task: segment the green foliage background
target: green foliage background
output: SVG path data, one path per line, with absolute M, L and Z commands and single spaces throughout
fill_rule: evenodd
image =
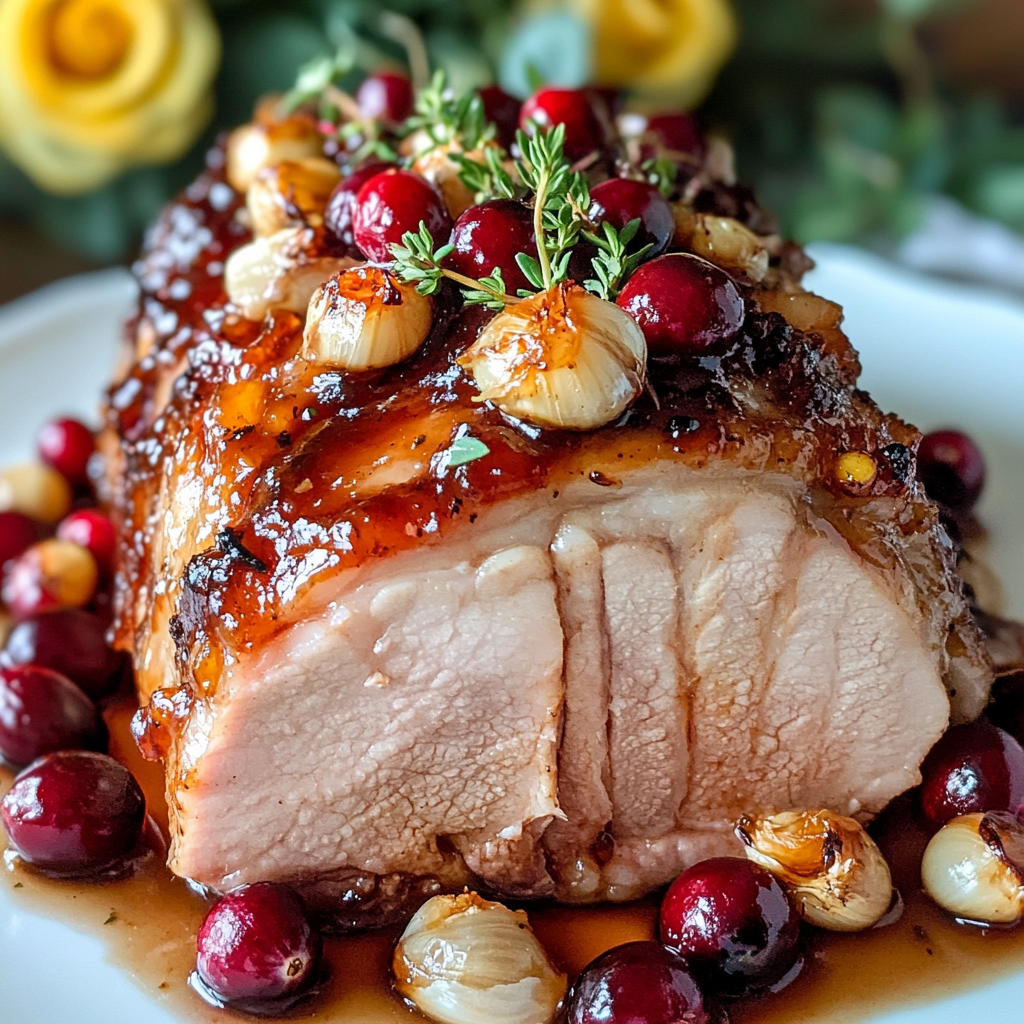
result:
M 725 131 L 736 144 L 740 177 L 754 182 L 767 202 L 781 213 L 786 229 L 801 240 L 840 239 L 882 244 L 914 228 L 930 195 L 946 192 L 981 213 L 1024 231 L 1024 132 L 994 96 L 957 94 L 938 79 L 916 35 L 919 24 L 939 11 L 971 0 L 880 0 L 877 10 L 857 10 L 836 0 L 733 0 L 742 24 L 741 44 L 702 111 L 708 120 Z M 224 59 L 217 83 L 217 119 L 192 152 L 175 166 L 135 169 L 92 195 L 68 199 L 42 194 L 18 170 L 0 161 L 0 214 L 31 218 L 53 237 L 99 261 L 124 258 L 163 203 L 197 173 L 217 131 L 247 119 L 258 96 L 290 87 L 301 64 L 334 52 L 347 25 L 369 44 L 360 51 L 367 67 L 387 58 L 402 60 L 402 51 L 378 32 L 380 10 L 385 7 L 414 19 L 423 31 L 432 59 L 460 89 L 492 81 L 505 51 L 530 57 L 531 46 L 546 46 L 537 66 L 551 61 L 550 40 L 517 17 L 512 0 L 211 0 L 224 37 Z M 590 40 L 585 26 L 562 20 L 558 53 L 579 53 Z M 343 86 L 355 86 L 364 70 L 357 67 Z

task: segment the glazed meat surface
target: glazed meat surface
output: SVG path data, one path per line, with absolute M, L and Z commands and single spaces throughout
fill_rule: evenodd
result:
M 774 265 L 765 281 L 742 283 L 749 313 L 741 335 L 723 357 L 650 360 L 650 389 L 618 422 L 585 434 L 529 427 L 480 402 L 456 360 L 491 315 L 439 295 L 431 337 L 415 356 L 390 369 L 345 375 L 301 358 L 302 318 L 279 309 L 257 324 L 229 307 L 220 276 L 225 256 L 249 237 L 236 216 L 240 199 L 213 169 L 161 218 L 138 269 L 144 296 L 108 406 L 108 494 L 126 549 L 116 588 L 118 640 L 133 653 L 143 705 L 142 743 L 167 764 L 174 871 L 216 889 L 268 878 L 294 881 L 319 895 L 427 880 L 430 885 L 480 884 L 497 893 L 581 901 L 631 898 L 662 884 L 699 857 L 736 851 L 730 828 L 740 814 L 792 807 L 828 807 L 867 818 L 917 781 L 919 763 L 949 721 L 974 717 L 985 703 L 991 673 L 956 576 L 953 550 L 912 471 L 918 433 L 856 391 L 857 358 L 840 329 L 838 308 L 803 292 Z M 878 477 L 856 494 L 839 486 L 835 461 L 848 450 L 874 454 Z M 452 441 L 471 432 L 490 452 L 462 466 L 448 465 Z

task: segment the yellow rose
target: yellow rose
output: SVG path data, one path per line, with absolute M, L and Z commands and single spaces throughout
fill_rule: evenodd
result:
M 728 0 L 569 0 L 571 9 L 592 27 L 594 46 L 593 63 L 595 80 L 602 85 L 630 88 L 656 102 L 693 106 L 701 100 L 709 89 L 718 70 L 733 50 L 737 36 L 736 20 Z
M 43 188 L 56 193 L 72 194 L 93 190 L 133 164 L 170 162 L 188 149 L 212 115 L 211 82 L 219 61 L 220 43 L 217 27 L 203 0 L 0 0 L 0 148 Z

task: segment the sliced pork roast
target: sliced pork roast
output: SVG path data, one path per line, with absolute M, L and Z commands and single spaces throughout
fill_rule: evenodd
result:
M 238 215 L 242 198 L 213 169 L 164 214 L 137 269 L 143 293 L 121 372 L 108 397 L 107 494 L 125 542 L 116 593 L 118 639 L 136 657 L 142 746 L 166 760 L 174 871 L 217 890 L 259 880 L 292 880 L 344 918 L 389 899 L 470 883 L 503 894 L 581 901 L 636 898 L 702 857 L 737 851 L 731 828 L 742 813 L 822 806 L 866 819 L 919 780 L 918 765 L 950 720 L 972 719 L 984 705 L 991 675 L 955 571 L 953 550 L 913 472 L 918 433 L 856 391 L 857 357 L 839 328 L 839 308 L 800 289 L 801 254 L 794 247 L 768 246 L 761 269 L 735 273 L 748 310 L 742 331 L 722 357 L 650 359 L 647 391 L 615 423 L 584 433 L 532 427 L 477 399 L 474 383 L 456 361 L 492 315 L 443 287 L 434 298 L 430 337 L 411 357 L 388 369 L 349 373 L 302 356 L 303 316 L 282 300 L 260 321 L 243 317 L 224 292 L 224 259 L 250 238 Z M 836 469 L 844 452 L 869 453 L 878 473 L 853 482 Z M 305 229 L 305 266 L 339 259 L 316 227 Z M 703 209 L 736 215 L 734 195 L 722 185 L 702 192 Z M 465 463 L 451 453 L 469 435 L 487 448 Z

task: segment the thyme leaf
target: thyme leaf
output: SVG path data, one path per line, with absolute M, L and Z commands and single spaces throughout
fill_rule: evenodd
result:
M 454 439 L 446 453 L 446 464 L 448 468 L 455 468 L 477 460 L 489 454 L 490 450 L 484 442 L 470 435 L 466 434 Z
M 406 121 L 403 132 L 408 134 L 421 129 L 426 133 L 432 144 L 428 149 L 443 146 L 456 146 L 463 151 L 474 151 L 494 138 L 497 128 L 486 119 L 482 98 L 474 90 L 457 97 L 449 86 L 445 72 L 439 68 L 428 85 L 417 94 L 414 114 Z
M 635 237 L 640 227 L 640 218 L 635 218 L 621 229 L 617 229 L 607 221 L 601 224 L 601 235 L 585 230 L 582 235 L 599 250 L 591 263 L 597 278 L 585 281 L 584 286 L 602 299 L 613 300 L 617 297 L 622 284 L 643 260 L 652 247 L 651 242 L 632 254 L 627 254 L 628 247 Z

